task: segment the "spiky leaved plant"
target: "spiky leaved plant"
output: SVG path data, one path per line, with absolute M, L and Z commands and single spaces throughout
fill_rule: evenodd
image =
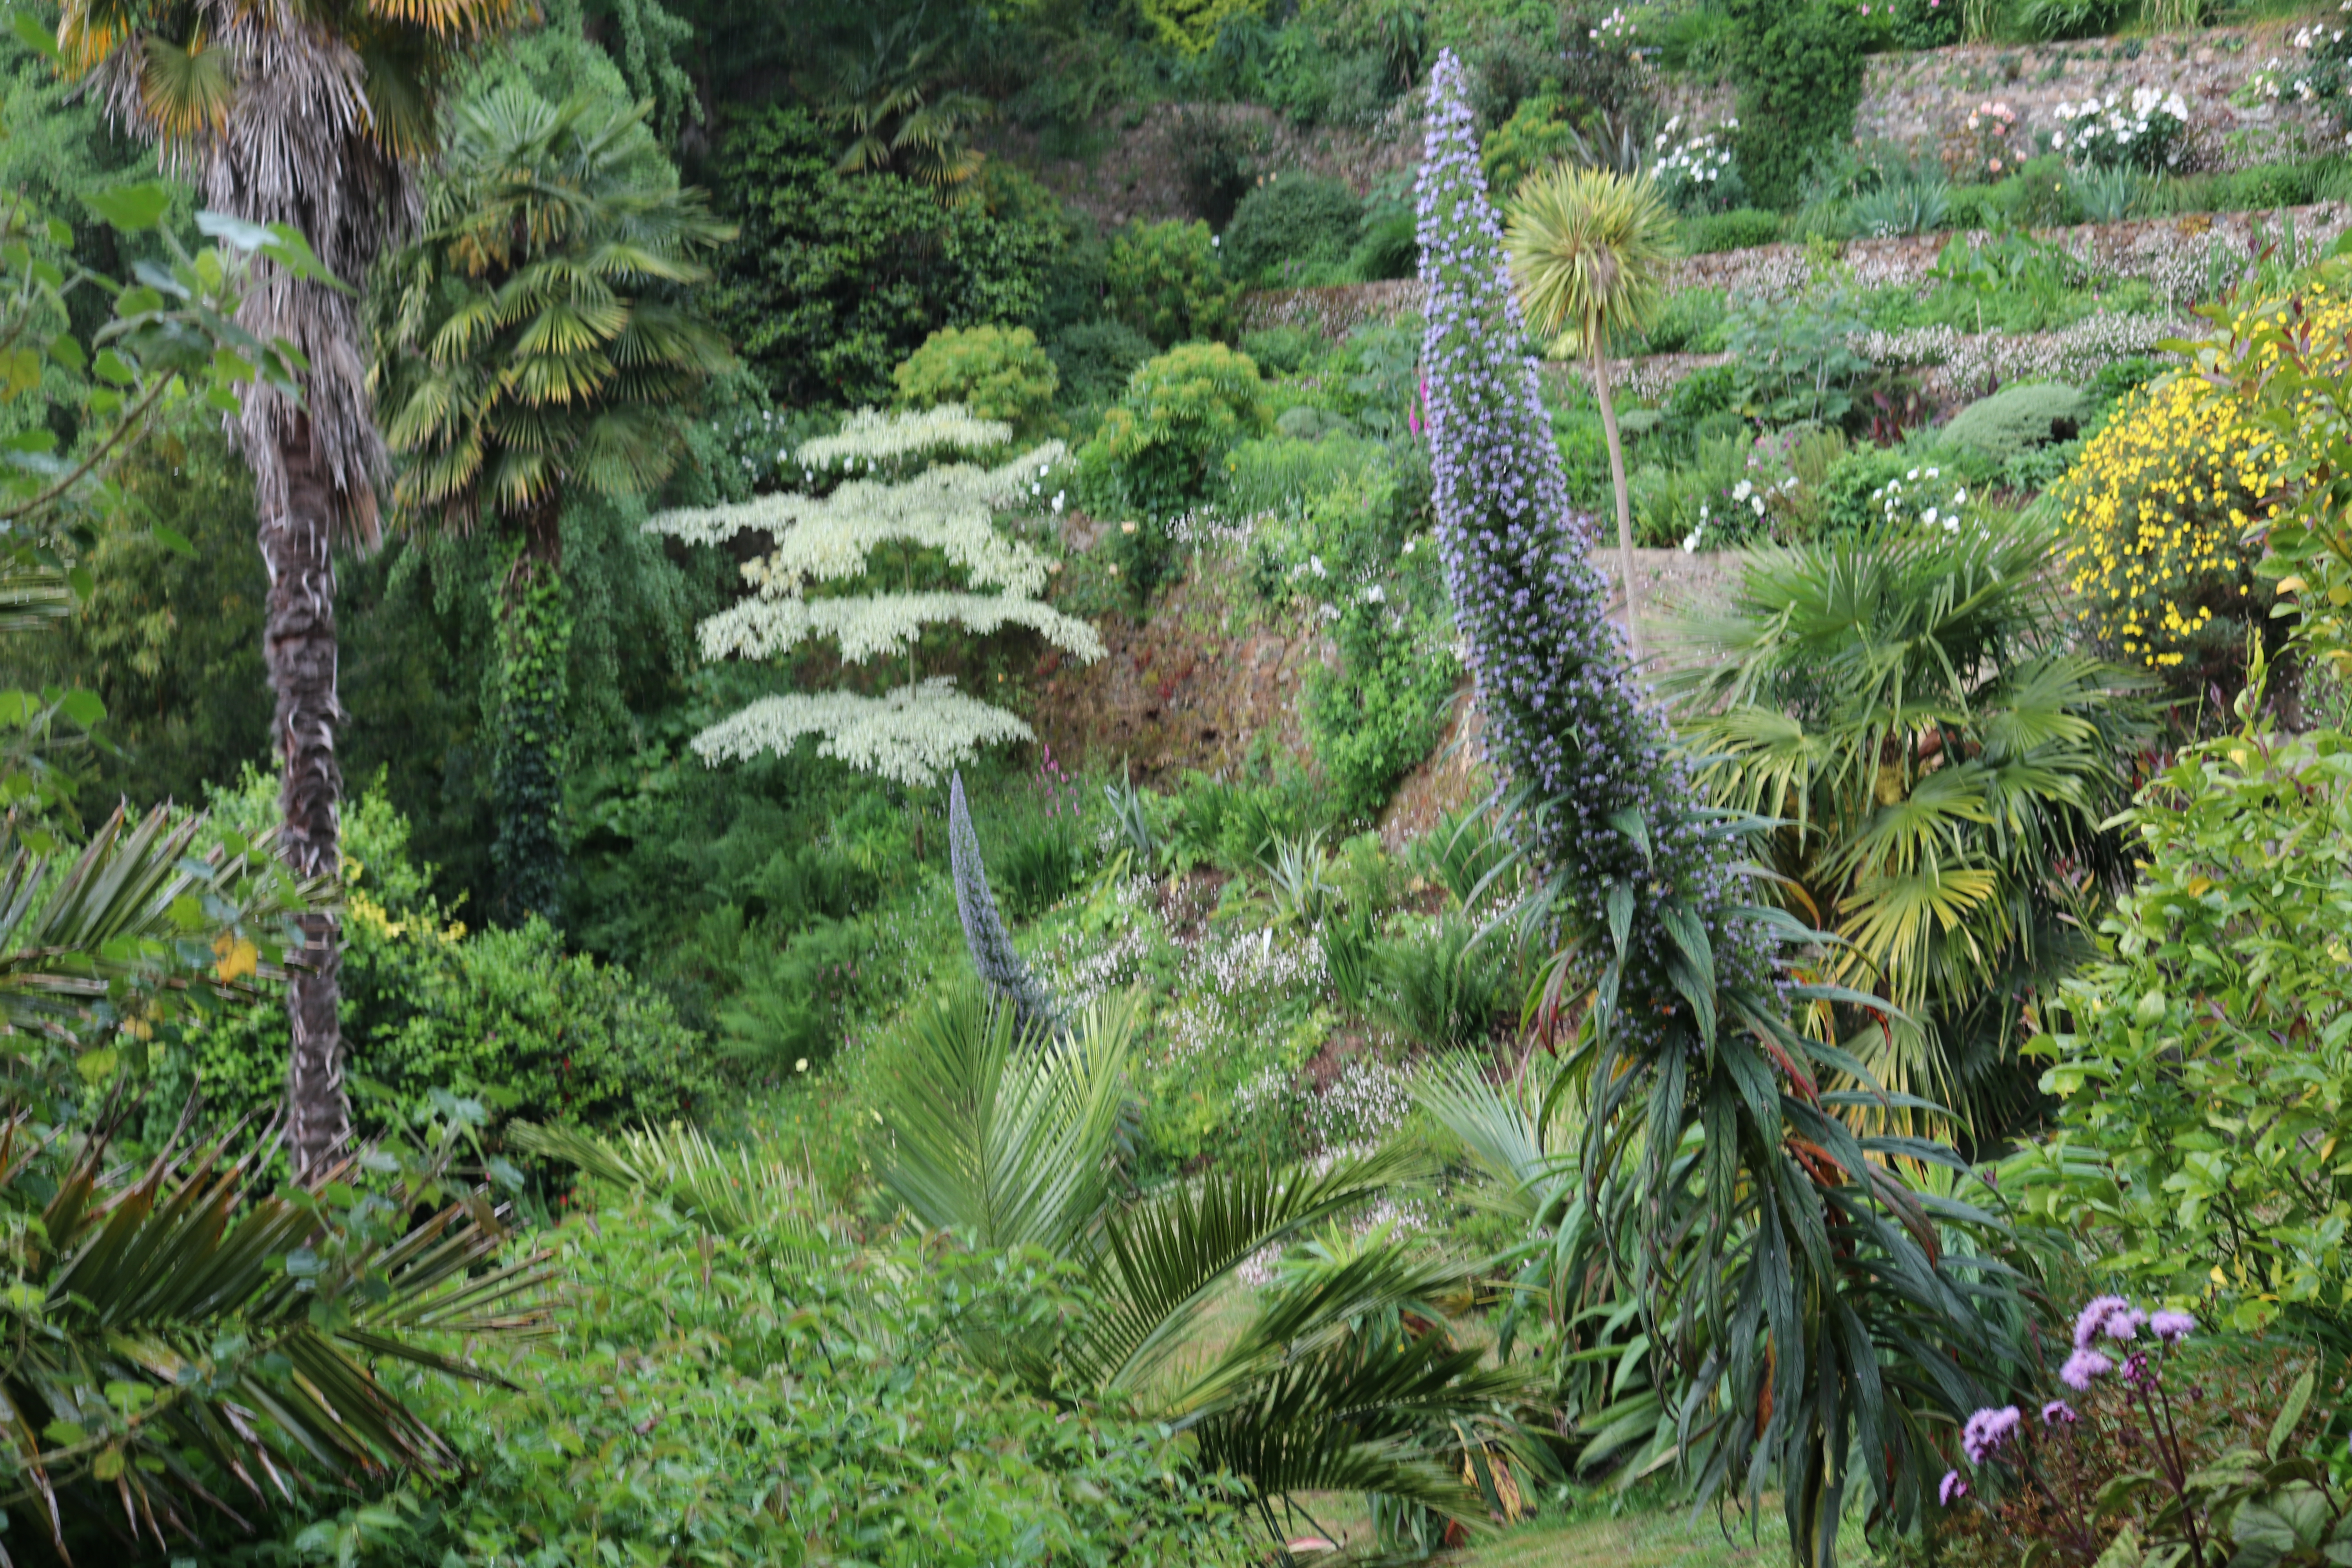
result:
M 1859 1066 L 1790 1027 L 1790 994 L 1819 994 L 1775 972 L 1773 945 L 1805 934 L 1787 917 L 1743 901 L 1733 858 L 1742 819 L 1701 807 L 1657 713 L 1636 694 L 1624 648 L 1602 616 L 1603 584 L 1585 561 L 1591 520 L 1571 510 L 1504 266 L 1501 233 L 1485 191 L 1463 66 L 1449 51 L 1435 68 L 1420 191 L 1420 243 L 1429 315 L 1424 354 L 1440 549 L 1486 720 L 1488 752 L 1535 807 L 1517 817 L 1519 846 L 1551 890 L 1541 913 L 1557 947 L 1540 998 L 1547 1022 L 1583 1001 L 1576 1045 L 1549 1090 L 1547 1117 L 1570 1095 L 1584 1101 L 1580 1166 L 1588 1214 L 1573 1270 L 1643 1306 L 1653 1381 L 1663 1389 L 1685 1475 L 1704 1496 L 1781 1487 L 1799 1561 L 1832 1562 L 1852 1455 L 1864 1455 L 1880 1517 L 1914 1517 L 1937 1463 L 1934 1431 L 1974 1407 L 1977 1371 L 2009 1341 L 1979 1308 L 1988 1286 L 1963 1279 L 1942 1254 L 1931 1200 L 1914 1195 L 1887 1162 L 1951 1158 L 1921 1140 L 1859 1137 L 1834 1114 L 1842 1096 L 1816 1087 L 1821 1068 Z
M 1663 285 L 1675 253 L 1673 216 L 1651 174 L 1561 163 L 1528 178 L 1511 205 L 1507 242 L 1521 300 L 1538 331 L 1552 341 L 1554 353 L 1588 355 L 1608 447 L 1616 511 L 1626 633 L 1636 661 L 1642 658 L 1628 484 L 1609 376 L 1611 343 L 1649 325 L 1664 300 Z

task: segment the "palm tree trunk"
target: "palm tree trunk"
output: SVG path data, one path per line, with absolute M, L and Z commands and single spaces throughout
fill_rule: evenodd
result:
M 299 879 L 339 876 L 339 807 L 341 782 L 334 742 L 342 714 L 337 694 L 338 642 L 334 616 L 334 572 L 330 547 L 333 499 L 330 475 L 313 450 L 307 420 L 297 418 L 287 428 L 277 452 L 284 477 L 283 505 L 263 510 L 257 539 L 269 576 L 265 637 L 267 666 L 276 699 L 274 731 L 281 765 L 281 856 Z M 340 1029 L 340 922 L 335 913 L 321 910 L 302 917 L 303 951 L 288 985 L 291 1046 L 287 1094 L 297 1177 L 305 1178 L 334 1157 L 351 1139 L 351 1118 Z
M 500 668 L 491 792 L 499 826 L 493 850 L 504 917 L 517 923 L 536 913 L 552 921 L 560 918 L 565 858 L 562 838 L 564 736 L 570 624 L 564 603 L 560 526 L 561 495 L 550 494 L 525 519 L 523 546 L 501 586 L 499 637 Z
M 1630 501 L 1621 438 L 1609 382 L 1606 356 L 1597 331 L 1587 331 L 1591 343 L 1594 388 L 1602 420 L 1610 460 L 1615 503 L 1621 564 L 1620 588 L 1624 609 L 1626 636 L 1633 660 L 1638 666 L 1643 657 L 1638 626 L 1633 550 L 1630 519 Z

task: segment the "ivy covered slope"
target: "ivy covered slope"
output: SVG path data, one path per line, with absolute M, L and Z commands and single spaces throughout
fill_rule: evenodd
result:
M 1556 1026 L 1584 998 L 1579 1041 L 1546 1101 L 1583 1100 L 1584 1273 L 1643 1305 L 1652 1367 L 1701 1494 L 1783 1488 L 1791 1536 L 1805 1562 L 1832 1562 L 1850 1488 L 1865 1483 L 1874 1507 L 1903 1521 L 1916 1516 L 1937 1460 L 1933 1428 L 1969 1407 L 1979 1371 L 2008 1353 L 1961 1259 L 1940 1245 L 1927 1201 L 1878 1163 L 1891 1153 L 1957 1164 L 1948 1151 L 1918 1140 L 1856 1137 L 1835 1111 L 1868 1095 L 1850 1056 L 1800 1039 L 1788 1022 L 1791 997 L 1822 994 L 1774 970 L 1774 943 L 1806 934 L 1743 898 L 1734 867 L 1738 820 L 1702 808 L 1603 612 L 1603 582 L 1583 560 L 1591 525 L 1570 509 L 1503 265 L 1500 228 L 1486 196 L 1465 69 L 1449 51 L 1435 67 L 1419 207 L 1423 277 L 1430 293 L 1426 366 L 1440 547 L 1486 720 L 1487 748 L 1518 793 L 1518 838 L 1550 890 L 1540 912 L 1558 933 L 1543 1020 Z M 1630 1205 L 1642 1215 L 1631 1257 L 1615 1252 L 1613 1215 Z M 1885 1458 L 1864 1479 L 1845 1470 L 1856 1448 Z

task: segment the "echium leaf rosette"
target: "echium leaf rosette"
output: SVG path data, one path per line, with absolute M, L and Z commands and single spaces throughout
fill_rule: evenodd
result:
M 1977 1210 L 1914 1194 L 1895 1174 L 1895 1161 L 1959 1163 L 1924 1139 L 1859 1136 L 1837 1110 L 1867 1094 L 1823 1091 L 1823 1068 L 1867 1080 L 1851 1055 L 1803 1039 L 1790 1026 L 1793 999 L 1852 994 L 1791 982 L 1774 962 L 1780 943 L 1814 940 L 1788 915 L 1745 900 L 1738 843 L 1762 824 L 1705 807 L 1604 612 L 1605 584 L 1585 560 L 1592 522 L 1571 507 L 1504 263 L 1501 229 L 1486 196 L 1462 65 L 1449 51 L 1433 69 L 1417 230 L 1429 312 L 1424 360 L 1439 546 L 1486 721 L 1486 746 L 1524 806 L 1513 818 L 1521 850 L 1545 879 L 1556 954 L 1542 994 L 1546 1019 L 1580 1008 L 1578 1039 L 1544 1103 L 1547 1121 L 1565 1099 L 1581 1098 L 1584 1205 L 1560 1223 L 1561 1277 L 1582 1281 L 1577 1308 L 1637 1301 L 1663 1412 L 1647 1452 L 1674 1455 L 1702 1496 L 1782 1489 L 1796 1561 L 1831 1564 L 1852 1481 L 1866 1479 L 1878 1519 L 1907 1526 L 1944 1465 L 1935 1445 L 1979 1404 L 1980 1369 L 2011 1363 L 2010 1293 L 1998 1263 L 1937 1230 L 1936 1219 L 1991 1226 Z

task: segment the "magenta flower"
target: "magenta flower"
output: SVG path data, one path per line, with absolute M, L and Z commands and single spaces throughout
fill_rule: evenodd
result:
M 2000 1409 L 1980 1408 L 1970 1416 L 1963 1430 L 1963 1447 L 1972 1464 L 1980 1465 L 1999 1451 L 2018 1431 L 2021 1425 L 2021 1415 L 2018 1407 L 2011 1405 Z
M 2084 1349 L 2075 1352 L 2063 1365 L 2060 1373 L 2061 1381 L 2078 1392 L 2088 1392 L 2096 1378 L 2113 1370 L 2114 1364 L 2107 1357 L 2095 1351 Z
M 2044 1405 L 2042 1412 L 2042 1418 L 2046 1426 L 2063 1424 L 2073 1425 L 2079 1419 L 2076 1412 L 2063 1400 L 2053 1400 Z
M 2176 1344 L 2189 1335 L 2196 1328 L 2196 1320 L 2187 1312 L 2173 1310 L 2160 1310 L 2149 1317 L 2148 1325 L 2158 1338 L 2168 1344 Z
M 1969 1489 L 1966 1481 L 1956 1469 L 1947 1473 L 1940 1483 L 1938 1495 L 1941 1505 L 1948 1509 L 1956 1500 L 1969 1495 Z
M 2088 1350 L 2105 1329 L 2109 1318 L 2118 1312 L 2128 1312 L 2131 1309 L 2127 1300 L 2118 1296 L 2108 1295 L 2095 1298 L 2086 1304 L 2078 1317 L 2074 1334 L 2074 1342 L 2078 1351 Z

